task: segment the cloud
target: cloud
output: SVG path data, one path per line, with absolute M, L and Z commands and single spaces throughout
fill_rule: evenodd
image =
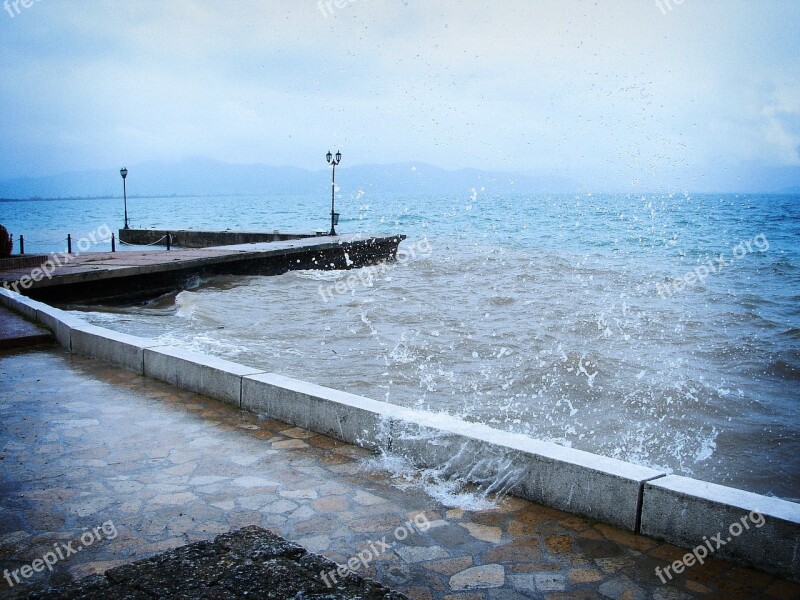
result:
M 420 160 L 448 168 L 470 166 L 494 169 L 569 173 L 590 180 L 663 185 L 742 160 L 760 159 L 776 165 L 798 163 L 797 103 L 800 75 L 796 37 L 800 8 L 791 2 L 687 1 L 665 14 L 650 2 L 477 1 L 355 0 L 330 9 L 314 0 L 213 3 L 198 0 L 105 2 L 64 0 L 38 3 L 12 19 L 0 16 L 0 93 L 5 100 L 0 129 L 0 177 L 41 174 L 158 159 L 176 160 L 199 155 L 230 162 L 316 167 L 327 148 L 340 147 L 354 163 Z

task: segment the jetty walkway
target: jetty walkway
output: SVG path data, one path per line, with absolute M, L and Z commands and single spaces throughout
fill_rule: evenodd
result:
M 273 241 L 214 246 L 202 248 L 174 248 L 170 250 L 76 253 L 72 254 L 62 253 L 14 259 L 5 268 L 0 260 L 0 285 L 40 301 L 58 304 L 77 302 L 129 303 L 154 297 L 181 288 L 194 278 L 220 274 L 275 275 L 302 269 L 345 269 L 361 267 L 394 257 L 403 235 L 346 234 L 337 236 L 309 236 L 298 239 L 277 239 Z M 217 240 L 227 237 L 238 240 L 236 232 L 219 232 Z

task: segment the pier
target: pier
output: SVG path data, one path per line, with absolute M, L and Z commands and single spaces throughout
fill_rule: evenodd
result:
M 398 246 L 405 235 L 386 236 L 359 234 L 328 236 L 297 234 L 222 232 L 164 232 L 149 230 L 120 230 L 119 241 L 134 240 L 141 244 L 154 244 L 169 233 L 172 239 L 195 247 L 166 250 L 131 250 L 122 252 L 62 253 L 36 257 L 26 262 L 15 259 L 5 265 L 0 260 L 0 285 L 34 299 L 56 304 L 79 303 L 127 303 L 146 300 L 183 288 L 194 278 L 215 275 L 278 275 L 291 270 L 318 269 L 323 270 L 356 268 L 395 258 Z M 205 242 L 222 244 L 206 247 L 195 246 Z M 264 241 L 248 243 L 259 235 Z

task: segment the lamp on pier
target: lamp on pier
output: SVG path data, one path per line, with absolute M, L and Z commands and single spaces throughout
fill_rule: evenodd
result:
M 127 210 L 126 180 L 128 172 L 127 168 L 124 167 L 120 169 L 120 173 L 123 179 L 124 205 L 124 229 L 129 229 L 128 215 Z
M 336 235 L 335 227 L 338 223 L 339 214 L 335 212 L 335 168 L 340 162 L 342 157 L 341 152 L 337 151 L 335 158 L 329 150 L 326 156 L 327 161 L 332 167 L 332 190 L 331 213 L 331 229 L 329 235 L 334 236 Z

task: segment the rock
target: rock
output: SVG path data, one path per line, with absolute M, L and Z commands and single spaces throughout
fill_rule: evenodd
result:
M 281 599 L 299 597 L 314 597 L 329 600 L 345 600 L 355 598 L 366 600 L 407 600 L 407 597 L 384 586 L 338 567 L 334 562 L 308 552 L 303 548 L 255 525 L 237 531 L 219 535 L 213 542 L 203 541 L 181 547 L 144 560 L 110 569 L 103 575 L 93 575 L 77 581 L 37 592 L 27 592 L 16 597 L 34 600 L 103 600 L 110 598 L 117 600 L 140 600 L 158 598 L 177 600 L 198 598 L 220 600 L 247 598 Z

